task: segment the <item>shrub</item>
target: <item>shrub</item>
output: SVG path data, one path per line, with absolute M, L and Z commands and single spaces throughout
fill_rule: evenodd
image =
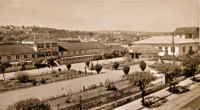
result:
M 15 74 L 18 80 L 22 83 L 30 82 L 29 81 L 29 76 L 30 78 L 29 74 L 22 72 L 17 73 Z
M 141 70 L 144 71 L 146 67 L 146 63 L 143 61 L 142 60 L 139 64 Z
M 89 67 L 90 61 L 86 61 L 85 63 L 87 67 Z
M 160 97 L 154 96 L 148 96 L 150 97 L 145 97 L 144 104 L 143 105 L 150 108 L 154 108 L 158 107 L 162 105 L 168 101 L 166 98 L 162 98 L 162 100 Z
M 41 83 L 44 84 L 45 84 L 46 80 L 47 79 L 42 78 Z
M 7 109 L 8 110 L 51 110 L 51 106 L 47 103 L 43 102 L 38 99 L 34 98 L 32 98 L 30 99 L 22 100 L 17 102 L 12 105 L 9 105 Z
M 61 72 L 61 68 L 58 68 L 58 71 Z
M 113 67 L 116 71 L 119 66 L 119 63 L 120 62 L 116 61 L 113 63 Z
M 32 81 L 32 85 L 35 86 L 36 86 L 37 82 L 36 79 L 33 79 Z
M 97 72 L 98 74 L 102 69 L 102 65 L 100 64 L 96 64 L 95 69 Z
M 71 67 L 71 64 L 67 64 L 66 66 L 69 71 Z
M 124 75 L 128 75 L 130 68 L 128 65 L 124 65 L 123 68 L 123 72 L 126 74 Z

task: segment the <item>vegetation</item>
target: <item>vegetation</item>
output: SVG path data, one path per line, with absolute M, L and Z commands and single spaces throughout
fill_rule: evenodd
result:
M 117 70 L 119 66 L 119 62 L 117 61 L 116 60 L 113 64 L 113 68 L 116 70 Z
M 34 98 L 30 98 L 32 99 L 28 99 L 22 100 L 17 102 L 12 105 L 9 105 L 7 109 L 8 110 L 51 110 L 51 106 L 47 103 L 43 102 L 38 99 Z
M 168 101 L 166 98 L 162 98 L 155 96 L 148 96 L 150 97 L 145 97 L 144 105 L 149 108 L 154 108 L 158 107 L 162 105 Z
M 16 78 L 22 83 L 26 83 L 30 81 L 29 77 L 30 79 L 30 77 L 28 73 L 22 72 L 17 72 L 15 75 Z
M 177 83 L 176 81 L 176 77 L 174 76 L 177 76 L 179 74 L 178 70 L 178 66 L 177 65 L 165 64 L 166 65 L 161 65 L 157 67 L 157 70 L 161 72 L 161 73 L 165 75 L 165 81 L 167 84 L 168 82 L 170 86 L 170 90 L 172 91 L 173 91 L 177 88 L 175 88 Z M 172 90 L 172 86 L 173 86 L 173 90 Z
M 140 61 L 139 65 L 141 70 L 144 71 L 146 67 L 146 63 L 144 61 Z
M 130 79 L 130 83 L 136 86 L 141 90 L 142 94 L 141 97 L 142 95 L 142 104 L 144 104 L 145 90 L 145 89 L 150 83 L 150 82 L 155 80 L 157 78 L 155 77 L 154 77 L 152 73 L 148 72 L 143 72 L 145 71 L 141 72 L 137 71 L 132 74 L 129 74 L 128 77 L 129 81 Z
M 130 66 L 126 65 L 123 66 L 123 71 L 125 74 L 127 76 L 130 70 Z
M 98 60 L 99 60 L 103 59 L 102 55 L 94 55 L 93 60 L 96 60 L 98 64 Z
M 69 71 L 71 67 L 71 64 L 67 64 L 66 66 Z
M 89 67 L 90 61 L 86 61 L 85 63 L 87 67 Z
M 39 68 L 43 68 L 47 66 L 47 64 L 42 64 L 41 60 L 35 60 L 34 59 L 33 64 L 38 70 L 38 75 L 39 73 Z
M 24 72 L 22 71 L 26 69 L 25 67 L 26 63 L 25 61 L 19 61 L 17 65 L 19 69 L 19 71 L 20 71 Z
M 3 80 L 5 80 L 5 73 L 4 75 L 6 69 L 12 65 L 7 61 L 3 61 L 1 62 L 0 63 L 0 73 L 2 73 L 3 75 Z
M 97 73 L 101 73 L 100 72 L 102 69 L 102 65 L 100 64 L 96 64 L 95 67 L 95 71 L 96 69 Z
M 200 59 L 197 57 L 188 56 L 183 62 L 183 67 L 184 65 L 186 69 L 184 70 L 186 74 L 187 77 L 193 77 L 194 80 L 195 73 L 196 75 L 198 72 L 198 67 L 199 69 L 198 65 L 200 64 Z

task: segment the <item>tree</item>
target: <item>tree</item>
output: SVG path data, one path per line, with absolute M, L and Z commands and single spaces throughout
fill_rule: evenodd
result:
M 175 90 L 176 83 L 175 78 L 175 74 L 177 74 L 178 70 L 178 66 L 177 65 L 165 64 L 166 65 L 161 65 L 157 66 L 157 70 L 159 71 L 165 75 L 165 79 L 168 84 L 169 82 L 170 88 L 171 92 L 172 91 Z M 173 90 L 172 90 L 172 86 L 173 86 Z
M 90 61 L 86 61 L 85 63 L 87 67 L 89 67 Z
M 97 71 L 98 74 L 102 69 L 102 65 L 100 64 L 96 64 L 95 66 L 95 70 Z
M 116 60 L 116 57 L 120 56 L 119 55 L 119 51 L 118 51 L 114 49 L 111 51 L 111 53 Z
M 197 57 L 188 56 L 187 58 L 183 60 L 183 66 L 184 66 L 188 69 L 188 73 L 190 73 L 189 77 L 190 76 L 192 76 L 194 80 L 195 73 L 198 69 L 198 65 L 200 64 L 200 59 Z
M 129 74 L 128 77 L 128 81 L 129 79 L 130 83 L 136 86 L 140 89 L 142 93 L 141 98 L 142 96 L 142 104 L 144 104 L 145 90 L 145 89 L 150 83 L 150 82 L 155 80 L 156 79 L 153 75 L 153 74 L 149 72 L 145 72 L 143 71 L 141 72 L 137 71 L 132 74 Z
M 113 67 L 116 71 L 119 66 L 119 63 L 120 62 L 116 61 L 113 63 Z
M 51 110 L 51 106 L 47 103 L 39 100 L 40 99 L 32 98 L 31 99 L 27 99 L 23 100 L 17 102 L 12 105 L 9 105 L 7 109 L 8 110 Z
M 53 71 L 53 67 L 54 65 L 55 67 L 54 59 L 52 58 L 50 59 L 49 59 L 47 63 L 49 67 L 51 67 Z
M 17 65 L 19 69 L 19 71 L 20 71 L 24 72 L 22 71 L 26 69 L 25 64 L 26 66 L 26 62 L 24 61 L 19 61 Z
M 2 61 L 0 64 L 0 73 L 2 73 L 3 75 L 4 81 L 5 79 L 5 73 L 4 75 L 5 71 L 8 67 L 11 67 L 11 64 L 7 61 Z
M 46 64 L 41 64 L 43 63 L 39 60 L 35 60 L 34 59 L 33 64 L 38 70 L 38 75 L 39 73 L 39 68 L 43 68 L 47 66 Z
M 130 68 L 130 66 L 126 65 L 123 66 L 123 71 L 125 74 L 127 76 L 129 72 Z
M 93 60 L 96 60 L 97 62 L 98 65 L 98 60 L 104 59 L 102 57 L 102 55 L 94 55 Z
M 141 70 L 144 71 L 146 67 L 146 63 L 144 61 L 140 61 L 139 65 Z
M 188 55 L 192 55 L 196 53 L 191 49 L 190 48 L 187 54 Z
M 71 64 L 67 64 L 66 66 L 69 71 L 71 67 Z

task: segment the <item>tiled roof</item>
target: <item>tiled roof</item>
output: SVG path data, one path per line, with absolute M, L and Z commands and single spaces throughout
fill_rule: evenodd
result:
M 128 48 L 128 49 L 130 53 L 156 53 L 163 52 L 161 50 L 149 45 L 133 45 Z
M 179 28 L 175 28 L 177 29 L 174 31 L 176 34 L 193 34 L 195 31 L 199 31 L 199 28 L 195 27 L 183 27 Z
M 14 55 L 27 54 L 31 54 L 37 52 L 35 50 L 28 45 L 17 44 L 15 45 L 0 45 L 0 54 L 1 56 L 6 55 Z
M 147 39 L 142 40 L 134 42 L 133 44 L 148 44 L 146 45 L 151 44 L 171 44 L 172 42 L 172 36 L 154 36 L 156 37 L 151 37 Z M 177 44 L 186 43 L 190 43 L 199 42 L 197 40 L 193 39 L 186 39 L 178 37 L 174 37 L 174 43 Z
M 95 49 L 99 49 L 106 48 L 106 46 L 100 43 L 96 42 L 87 42 L 73 43 L 69 43 L 59 42 L 58 45 L 63 48 L 67 50 L 82 50 Z

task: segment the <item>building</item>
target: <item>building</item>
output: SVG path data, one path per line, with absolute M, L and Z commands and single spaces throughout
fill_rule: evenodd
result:
M 35 37 L 33 38 L 27 39 L 23 41 L 22 40 L 22 44 L 26 44 L 31 46 L 37 53 L 37 58 L 40 59 L 47 59 L 54 58 L 58 58 L 58 40 L 56 38 L 42 37 L 36 39 Z
M 198 51 L 199 47 L 199 39 L 187 38 L 185 36 L 181 35 L 178 35 L 174 36 L 171 35 L 167 36 L 154 36 L 150 38 L 139 41 L 134 42 L 133 45 L 149 45 L 164 51 L 165 53 L 165 55 L 173 55 L 173 52 L 178 55 L 186 55 L 190 49 L 194 51 Z M 173 36 L 174 38 L 174 45 L 175 49 L 173 49 L 173 45 L 172 40 L 173 42 Z
M 92 60 L 94 55 L 97 54 L 101 54 L 106 50 L 106 46 L 100 43 L 96 42 L 86 42 L 74 43 L 60 42 L 58 43 L 59 47 L 59 58 L 61 58 L 60 60 L 56 60 L 61 64 L 74 63 L 81 62 L 85 61 Z
M 37 58 L 37 53 L 32 47 L 28 45 L 18 44 L 14 44 L 12 45 L 0 45 L 0 60 L 7 60 L 11 62 L 26 61 L 30 61 L 35 58 Z
M 104 52 L 106 48 L 106 46 L 100 43 L 96 42 L 86 42 L 74 43 L 70 43 L 60 42 L 58 43 L 59 47 L 59 55 L 60 59 L 62 57 L 67 57 L 78 56 L 85 55 L 96 54 L 100 54 Z
M 133 45 L 129 47 L 128 48 L 129 52 L 131 56 L 133 59 L 148 60 L 157 60 L 158 58 L 158 53 L 163 51 L 161 51 L 161 50 L 149 45 Z

